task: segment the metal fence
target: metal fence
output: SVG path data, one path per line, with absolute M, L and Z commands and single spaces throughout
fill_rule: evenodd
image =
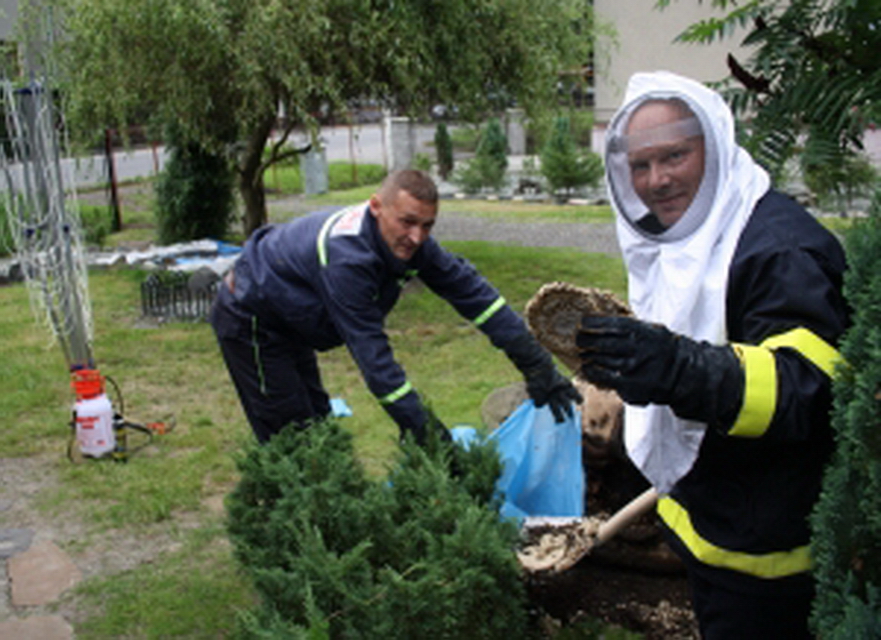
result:
M 142 315 L 164 319 L 189 320 L 201 320 L 206 319 L 217 290 L 218 280 L 211 282 L 200 281 L 196 283 L 189 273 L 171 271 L 165 271 L 150 274 L 141 285 L 141 297 Z

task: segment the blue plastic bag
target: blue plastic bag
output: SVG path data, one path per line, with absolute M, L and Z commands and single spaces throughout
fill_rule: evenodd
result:
M 585 479 L 582 465 L 581 424 L 580 412 L 576 411 L 562 423 L 557 423 L 548 405 L 536 409 L 532 400 L 525 400 L 489 437 L 497 440 L 498 448 L 503 464 L 503 472 L 496 485 L 504 500 L 501 510 L 502 516 L 518 518 L 542 516 L 582 517 L 584 513 L 584 495 Z

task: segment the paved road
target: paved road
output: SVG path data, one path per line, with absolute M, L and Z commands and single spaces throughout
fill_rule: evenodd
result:
M 351 161 L 362 163 L 386 164 L 387 152 L 378 123 L 365 125 L 322 127 L 321 139 L 325 142 L 327 161 Z M 168 156 L 163 147 L 119 150 L 113 155 L 114 167 L 118 181 L 127 181 L 142 177 L 154 177 L 164 166 Z M 101 186 L 107 183 L 108 170 L 105 156 L 100 155 L 63 161 L 63 165 L 70 173 L 79 188 Z M 426 143 L 433 140 L 434 124 L 416 126 L 417 148 L 428 150 Z M 305 138 L 292 138 L 292 144 L 305 144 Z

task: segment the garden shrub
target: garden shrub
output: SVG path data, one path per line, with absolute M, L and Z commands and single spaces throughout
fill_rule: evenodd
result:
M 431 172 L 432 163 L 431 159 L 429 155 L 425 153 L 417 153 L 414 158 L 412 168 L 427 173 Z
M 594 121 L 593 112 L 588 110 L 572 109 L 567 109 L 560 111 L 547 111 L 529 119 L 526 133 L 527 137 L 527 152 L 533 154 L 539 154 L 552 136 L 560 117 L 569 117 L 569 130 L 578 148 L 590 149 L 592 144 L 592 136 Z
M 303 430 L 287 428 L 264 445 L 254 445 L 237 461 L 242 478 L 228 499 L 229 531 L 236 555 L 253 580 L 262 601 L 261 609 L 246 616 L 247 637 L 374 638 L 394 639 L 431 638 L 527 638 L 528 620 L 524 583 L 513 551 L 519 534 L 514 523 L 500 519 L 494 487 L 502 467 L 494 446 L 483 442 L 466 449 L 432 438 L 425 450 L 407 439 L 386 479 L 369 480 L 354 455 L 351 436 L 332 419 Z
M 488 185 L 498 188 L 502 184 L 507 166 L 508 142 L 502 126 L 499 120 L 494 118 L 488 122 L 482 134 L 475 153 L 477 157 L 486 160 L 486 174 Z
M 232 222 L 235 199 L 235 176 L 232 165 L 226 157 L 205 149 L 198 144 L 184 139 L 178 132 L 170 131 L 166 138 L 170 155 L 163 171 L 156 182 L 158 235 L 160 244 L 169 244 L 204 238 L 225 238 Z
M 5 203 L 0 199 L 0 257 L 4 257 L 15 253 L 15 244 L 10 227 Z
M 847 364 L 838 368 L 833 387 L 834 398 L 832 424 L 836 439 L 836 451 L 824 477 L 821 496 L 812 516 L 813 533 L 812 544 L 818 588 L 812 614 L 812 623 L 819 636 L 827 640 L 881 637 L 881 481 L 881 405 L 878 394 L 881 387 L 881 190 L 876 190 L 868 218 L 857 222 L 847 235 L 849 268 L 845 275 L 844 292 L 853 310 L 853 323 L 841 342 L 840 351 Z
M 581 153 L 572 135 L 568 117 L 561 116 L 556 119 L 553 131 L 541 151 L 541 171 L 553 192 L 571 193 L 575 189 L 588 185 L 596 187 L 603 175 L 603 164 L 599 155 L 590 151 Z
M 453 142 L 445 123 L 439 123 L 436 128 L 434 137 L 434 141 L 437 159 L 438 172 L 441 178 L 446 180 L 454 168 Z
M 870 196 L 879 176 L 869 157 L 865 154 L 843 153 L 834 161 L 827 161 L 805 165 L 804 170 L 805 184 L 816 197 L 820 206 L 829 209 L 836 209 L 844 216 L 851 207 L 855 198 Z
M 498 119 L 493 119 L 488 122 L 481 135 L 473 158 L 459 168 L 454 177 L 454 181 L 462 187 L 467 193 L 474 193 L 484 188 L 499 189 L 504 185 L 507 166 L 507 138 Z
M 84 205 L 80 204 L 79 208 L 83 239 L 83 243 L 87 246 L 100 248 L 104 246 L 107 236 L 112 232 L 114 221 L 112 209 L 108 206 L 94 205 Z

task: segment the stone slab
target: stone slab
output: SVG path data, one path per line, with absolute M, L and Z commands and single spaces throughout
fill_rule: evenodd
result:
M 34 536 L 34 531 L 30 529 L 16 528 L 10 529 L 0 529 L 0 558 L 8 558 L 27 550 L 30 546 Z
M 80 581 L 81 572 L 65 553 L 51 541 L 42 541 L 34 544 L 26 551 L 10 558 L 7 562 L 8 573 L 11 584 L 12 605 L 16 607 L 29 606 L 40 606 L 54 601 L 65 591 Z
M 35 616 L 10 620 L 0 623 L 0 640 L 73 640 L 74 635 L 72 626 L 60 616 Z
M 529 397 L 524 382 L 517 382 L 506 386 L 498 388 L 489 394 L 481 406 L 481 416 L 486 427 L 491 431 L 495 429 L 525 400 Z

